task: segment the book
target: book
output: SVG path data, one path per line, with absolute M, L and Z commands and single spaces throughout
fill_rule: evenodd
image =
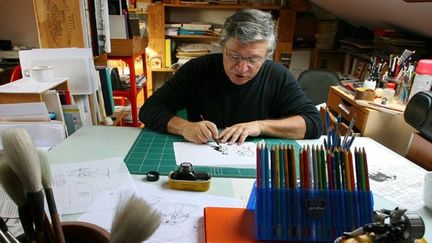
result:
M 67 130 L 68 136 L 72 135 L 72 134 L 80 128 L 83 127 L 83 121 L 81 117 L 80 107 L 76 104 L 72 104 L 74 105 L 63 105 L 62 108 L 64 115 L 65 122 Z
M 169 66 L 170 68 L 172 64 L 171 55 L 171 40 L 172 39 L 169 38 L 165 39 L 165 67 L 169 68 Z
M 245 208 L 234 208 L 212 207 L 205 207 L 204 212 L 205 242 L 209 243 L 228 242 L 246 243 L 251 242 L 260 242 L 255 239 L 255 225 L 254 212 L 250 211 Z
M 113 114 L 114 110 L 114 101 L 112 93 L 111 70 L 110 72 L 109 68 L 103 67 L 97 67 L 97 71 L 98 70 L 101 83 L 101 87 L 104 100 L 105 110 L 107 116 L 111 116 Z

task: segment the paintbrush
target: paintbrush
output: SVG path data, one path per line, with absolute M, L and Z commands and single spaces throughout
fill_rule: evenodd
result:
M 112 223 L 111 232 L 110 243 L 139 243 L 149 238 L 154 233 L 161 223 L 161 216 L 159 212 L 155 210 L 144 200 L 134 195 L 133 195 L 126 200 L 121 198 Z
M 1 232 L 5 235 L 7 242 L 16 243 L 20 243 L 13 234 L 9 231 L 5 221 L 0 216 L 0 228 Z
M 54 230 L 56 242 L 61 243 L 65 243 L 64 233 L 63 232 L 59 214 L 58 213 L 52 188 L 52 174 L 47 155 L 44 151 L 38 151 L 42 172 L 42 184 L 44 189 L 47 202 Z
M 3 243 L 11 243 L 10 241 L 3 231 L 0 230 L 0 242 Z
M 26 196 L 27 204 L 30 208 L 33 222 L 35 226 L 37 241 L 41 243 L 45 241 L 44 225 L 45 223 L 44 197 L 41 179 L 41 169 L 38 154 L 30 136 L 24 128 L 13 128 L 4 130 L 2 134 L 2 142 L 5 154 L 9 160 L 11 168 L 13 169 L 20 179 L 24 188 L 27 193 Z
M 9 165 L 9 164 L 2 161 L 0 163 L 0 182 L 6 192 L 18 207 L 18 214 L 28 243 L 29 242 L 35 242 L 35 238 L 32 219 L 31 218 L 29 207 L 28 207 L 26 202 L 25 193 L 21 182 L 19 178 Z

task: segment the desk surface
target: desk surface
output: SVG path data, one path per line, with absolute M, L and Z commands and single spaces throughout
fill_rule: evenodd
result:
M 98 126 L 96 127 L 86 127 L 79 130 L 51 150 L 48 154 L 51 162 L 58 163 L 66 163 L 116 157 L 125 157 L 138 136 L 141 130 L 140 128 L 123 127 L 110 127 Z M 353 146 L 365 147 L 368 152 L 368 159 L 369 167 L 378 165 L 383 161 L 390 161 L 397 168 L 411 167 L 416 169 L 420 172 L 419 175 L 425 171 L 409 161 L 371 139 L 367 138 L 359 137 L 354 142 Z M 235 197 L 247 201 L 254 179 L 214 178 L 213 178 L 210 190 L 204 193 L 220 196 Z M 432 241 L 432 235 L 430 231 L 432 227 L 432 210 L 423 207 L 416 211 L 424 219 L 426 226 L 426 231 L 425 240 Z M 374 192 L 374 209 L 386 208 L 391 209 L 398 205 L 385 199 Z M 321 140 L 297 140 L 300 146 L 308 144 L 321 144 Z M 157 184 L 161 185 L 167 183 L 167 177 L 163 175 Z M 137 175 L 133 175 L 134 179 L 138 180 L 142 180 L 145 176 Z M 423 190 L 421 186 L 417 190 Z

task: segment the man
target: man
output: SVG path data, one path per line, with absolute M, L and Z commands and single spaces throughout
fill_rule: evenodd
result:
M 211 54 L 190 60 L 179 69 L 174 76 L 160 88 L 147 100 L 140 110 L 139 117 L 146 127 L 161 132 L 166 132 L 183 136 L 186 140 L 196 143 L 206 143 L 212 139 L 223 142 L 242 144 L 248 136 L 267 136 L 298 139 L 319 137 L 322 132 L 320 116 L 317 110 L 308 98 L 304 95 L 296 81 L 285 67 L 268 59 L 273 55 L 276 42 L 274 23 L 271 14 L 253 9 L 245 9 L 237 12 L 226 20 L 220 35 L 220 42 L 223 49 L 223 53 Z M 183 119 L 176 115 L 176 111 L 186 108 L 188 120 Z M 218 128 L 223 129 L 219 134 Z

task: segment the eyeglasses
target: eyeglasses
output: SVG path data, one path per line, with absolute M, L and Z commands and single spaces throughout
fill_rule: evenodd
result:
M 225 48 L 225 53 L 228 57 L 230 61 L 237 64 L 243 62 L 241 61 L 245 61 L 250 65 L 256 65 L 262 63 L 265 59 L 265 57 L 244 57 L 240 55 L 230 53 L 229 51 L 228 53 L 228 49 Z

